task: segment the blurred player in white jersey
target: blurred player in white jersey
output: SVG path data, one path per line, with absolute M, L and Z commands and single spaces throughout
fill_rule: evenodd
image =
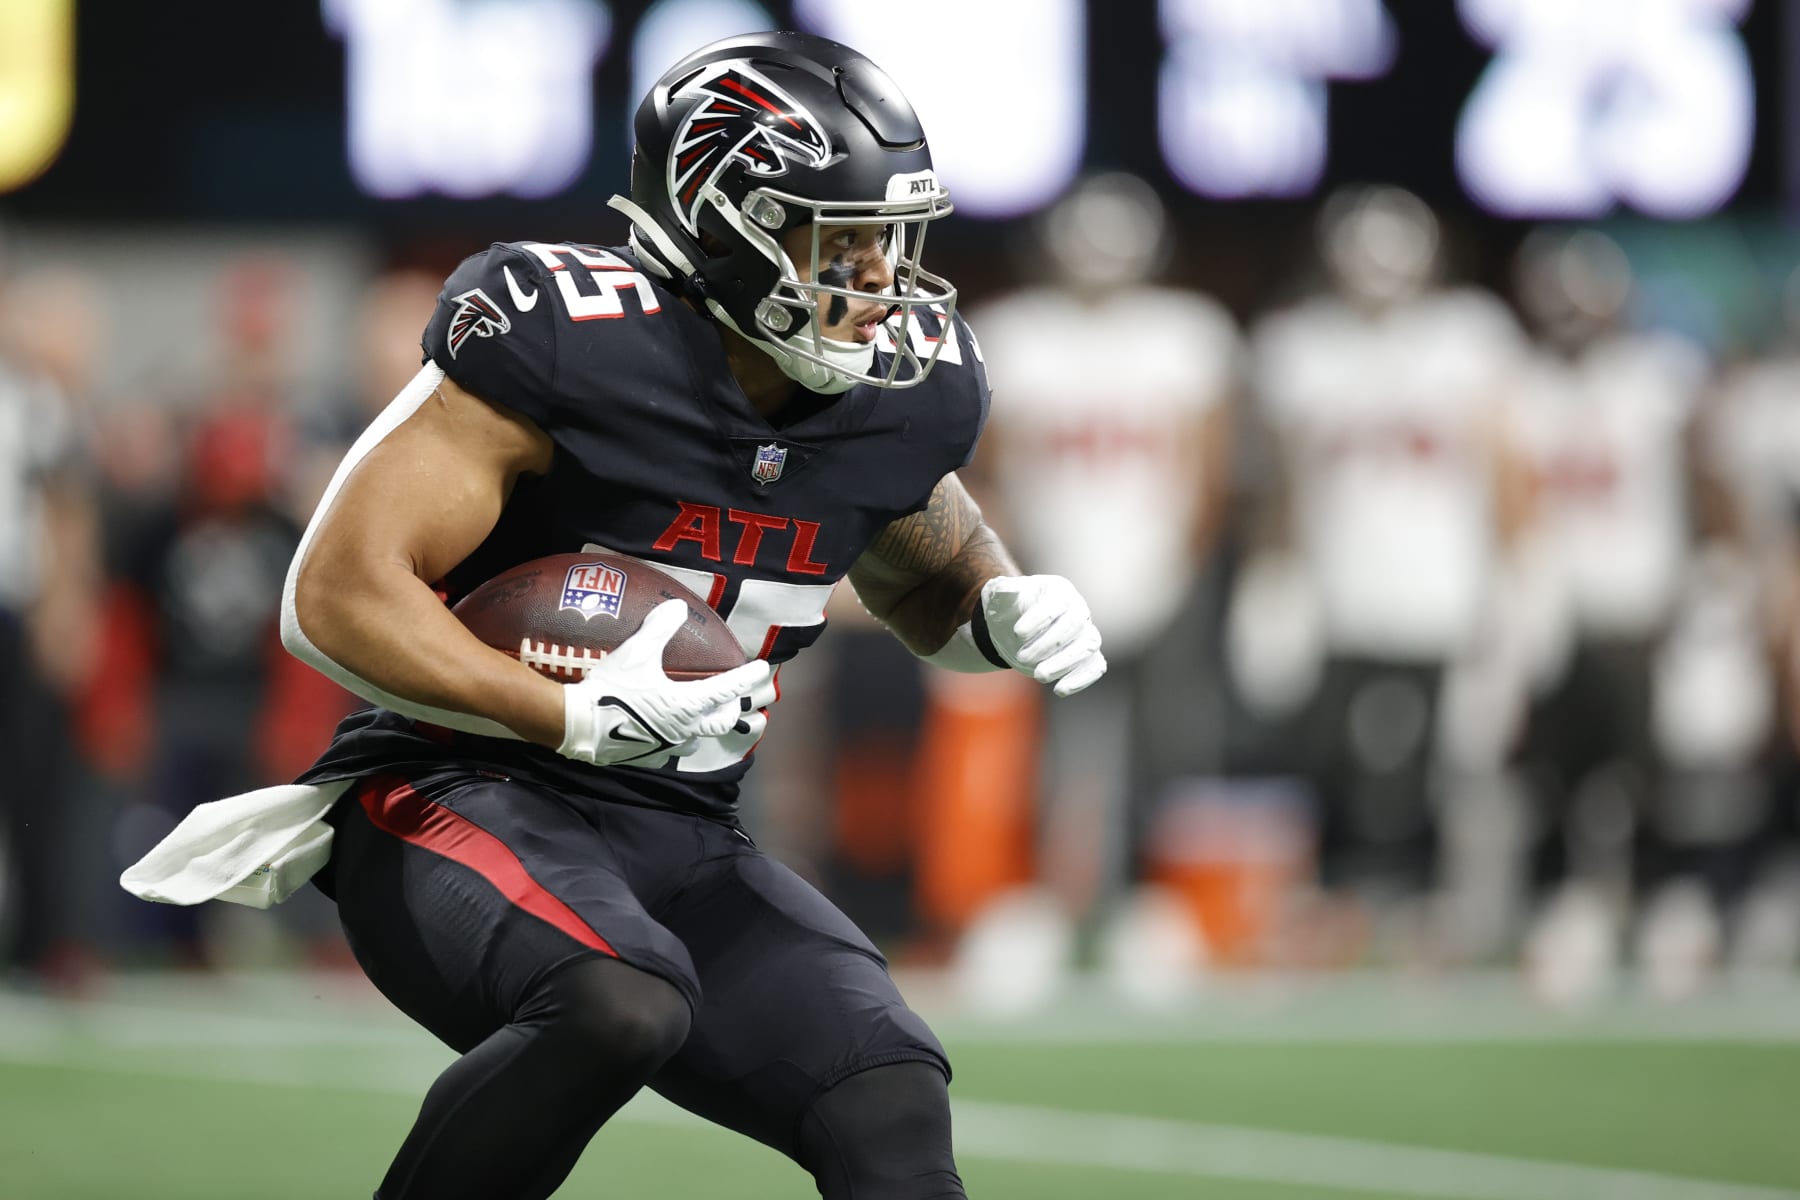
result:
M 988 305 L 978 319 L 996 393 L 988 435 L 999 510 L 1022 560 L 1077 581 L 1107 639 L 1110 674 L 1073 703 L 1051 707 L 1041 772 L 1042 824 L 1040 875 L 1062 916 L 1075 922 L 1112 920 L 1118 932 L 1156 922 L 1160 908 L 1118 904 L 1137 870 L 1142 829 L 1157 782 L 1145 759 L 1163 745 L 1200 740 L 1206 670 L 1179 648 L 1195 642 L 1186 626 L 1205 622 L 1201 579 L 1219 523 L 1225 488 L 1228 401 L 1240 367 L 1240 339 L 1230 314 L 1205 295 L 1152 283 L 1173 245 L 1166 215 L 1149 185 L 1132 175 L 1108 174 L 1085 179 L 1048 214 L 1041 240 L 1058 278 Z M 1182 713 L 1174 730 L 1163 729 L 1155 717 Z
M 1582 999 L 1608 984 L 1635 883 L 1648 901 L 1638 926 L 1639 956 L 1652 988 L 1668 995 L 1690 990 L 1718 949 L 1709 895 L 1686 880 L 1713 865 L 1709 848 L 1741 840 L 1758 802 L 1729 772 L 1748 763 L 1766 725 L 1766 682 L 1758 677 L 1747 580 L 1721 539 L 1701 558 L 1696 534 L 1728 532 L 1707 519 L 1711 488 L 1697 456 L 1696 421 L 1710 366 L 1702 348 L 1673 333 L 1628 331 L 1621 326 L 1633 279 L 1628 259 L 1616 243 L 1597 231 L 1537 231 L 1521 245 L 1517 265 L 1520 302 L 1542 339 L 1512 412 L 1512 425 L 1529 456 L 1535 481 L 1531 555 L 1564 621 L 1563 637 L 1548 640 L 1538 676 L 1546 684 L 1529 721 L 1525 758 L 1541 816 L 1538 879 L 1556 885 L 1526 944 L 1530 979 L 1541 996 L 1562 1002 Z
M 1791 971 L 1800 957 L 1800 773 L 1800 269 L 1789 277 L 1782 299 L 1778 343 L 1758 359 L 1739 365 L 1724 378 L 1717 412 L 1706 428 L 1706 462 L 1730 484 L 1747 556 L 1756 570 L 1759 617 L 1777 713 L 1772 719 L 1766 764 L 1771 812 L 1749 862 L 1751 887 L 1737 913 L 1729 951 L 1733 968 L 1748 975 Z
M 1317 605 L 1324 657 L 1307 747 L 1296 749 L 1294 767 L 1310 773 L 1321 805 L 1320 870 L 1325 889 L 1354 910 L 1400 915 L 1433 883 L 1435 843 L 1431 772 L 1445 666 L 1470 645 L 1480 619 L 1503 514 L 1496 490 L 1506 472 L 1497 406 L 1522 353 L 1522 339 L 1506 308 L 1484 291 L 1440 286 L 1440 228 L 1430 209 L 1412 194 L 1387 186 L 1334 193 L 1322 210 L 1317 232 L 1333 290 L 1266 317 L 1252 337 L 1257 402 L 1281 444 L 1288 487 L 1288 536 Z

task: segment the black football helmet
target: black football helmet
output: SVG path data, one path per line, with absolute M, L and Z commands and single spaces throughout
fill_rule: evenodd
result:
M 699 308 L 744 335 L 804 385 L 829 394 L 861 382 L 894 389 L 916 385 L 928 374 L 945 339 L 932 330 L 926 358 L 911 343 L 916 309 L 930 306 L 939 322 L 949 323 L 957 293 L 945 279 L 921 269 L 920 257 L 928 224 L 952 211 L 948 193 L 936 177 L 922 128 L 911 106 L 886 74 L 860 53 L 827 39 L 789 31 L 729 37 L 689 55 L 659 79 L 636 111 L 630 199 L 615 196 L 610 204 L 631 218 L 633 251 Z M 822 276 L 820 225 L 886 225 L 884 249 L 895 282 L 888 290 L 889 314 L 870 345 L 824 338 L 817 316 L 820 299 L 835 296 L 867 303 L 871 295 L 833 284 L 829 270 Z M 811 261 L 804 280 L 784 247 L 787 233 L 811 226 Z M 876 347 L 890 353 L 888 365 L 877 369 Z

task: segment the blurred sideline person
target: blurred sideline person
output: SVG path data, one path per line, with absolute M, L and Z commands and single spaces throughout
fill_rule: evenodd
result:
M 1321 657 L 1301 767 L 1313 782 L 1319 804 L 1319 866 L 1330 923 L 1342 927 L 1319 952 L 1340 959 L 1359 955 L 1364 915 L 1418 929 L 1419 904 L 1436 884 L 1437 806 L 1432 777 L 1446 667 L 1469 648 L 1481 619 L 1495 551 L 1513 519 L 1506 481 L 1514 472 L 1500 428 L 1500 398 L 1523 353 L 1521 334 L 1502 303 L 1484 291 L 1440 286 L 1442 252 L 1439 222 L 1422 200 L 1395 187 L 1356 187 L 1329 196 L 1318 221 L 1318 246 L 1332 289 L 1263 318 L 1252 336 L 1255 397 L 1282 447 L 1289 535 L 1297 569 L 1282 573 L 1308 592 L 1285 606 L 1297 632 L 1317 622 Z M 1245 584 L 1272 576 L 1264 563 L 1240 576 Z
M 738 785 L 778 697 L 772 670 L 821 635 L 824 604 L 839 578 L 916 654 L 956 671 L 1020 670 L 1065 695 L 1092 685 L 1106 670 L 1086 604 L 1066 578 L 1021 575 L 958 482 L 987 416 L 986 375 L 949 283 L 919 265 L 927 227 L 951 211 L 915 115 L 891 80 L 857 51 L 806 34 L 772 33 L 729 38 L 684 58 L 654 85 L 636 115 L 631 197 L 611 201 L 631 219 L 630 246 L 500 243 L 466 260 L 448 279 L 423 338 L 426 365 L 346 456 L 295 557 L 284 602 L 284 638 L 295 653 L 377 705 L 349 718 L 301 786 L 262 794 L 269 821 L 298 795 L 335 831 L 317 884 L 334 899 L 360 965 L 393 1002 L 461 1055 L 435 1082 L 377 1193 L 381 1200 L 536 1200 L 554 1193 L 600 1126 L 641 1087 L 779 1150 L 809 1170 L 826 1200 L 938 1200 L 965 1195 L 952 1154 L 946 1053 L 897 991 L 875 946 L 821 895 L 754 845 L 737 820 Z M 668 600 L 578 683 L 560 685 L 474 639 L 444 603 L 529 558 L 600 546 L 658 564 L 716 599 L 756 660 L 721 675 L 677 683 L 662 673 L 662 651 L 688 610 Z M 154 891 L 193 882 L 179 830 L 159 874 L 126 876 Z
M 65 386 L 81 384 L 80 364 L 66 360 L 51 332 L 30 320 L 36 298 L 24 289 L 43 285 L 46 311 L 76 315 L 59 283 L 47 275 L 9 279 L 0 243 L 0 446 L 0 753 L 8 764 L 6 784 L 0 788 L 0 965 L 19 966 L 54 986 L 81 986 L 95 953 L 97 914 L 86 855 L 97 843 L 83 823 L 83 791 L 72 726 L 72 708 L 94 665 L 88 632 L 99 556 L 98 526 L 84 460 L 83 423 Z M 81 353 L 80 333 L 70 325 L 68 350 Z
M 302 408 L 293 381 L 294 285 L 302 269 L 283 260 L 254 256 L 233 263 L 213 284 L 214 361 L 189 395 L 159 401 L 177 409 L 178 482 L 165 507 L 137 521 L 122 556 L 124 574 L 149 628 L 153 748 L 146 795 L 166 832 L 204 798 L 239 793 L 278 778 L 262 754 L 277 741 L 268 731 L 269 717 L 293 713 L 278 693 L 279 607 L 285 573 L 301 529 L 284 502 L 285 481 L 296 444 L 293 415 Z M 183 967 L 208 968 L 218 959 L 209 911 L 142 907 L 133 914 L 145 939 Z M 281 916 L 283 925 L 301 919 L 313 902 L 306 900 Z M 130 832 L 139 839 L 154 831 L 138 822 Z M 311 729 L 316 738 L 328 732 L 330 723 Z M 288 760 L 289 772 L 306 764 Z
M 397 268 L 383 273 L 368 282 L 358 303 L 354 324 L 356 332 L 354 367 L 349 388 L 303 414 L 299 424 L 299 461 L 290 481 L 291 505 L 302 522 L 314 509 L 344 451 L 417 372 L 416 354 L 412 351 L 411 338 L 428 319 L 435 306 L 440 279 L 428 271 Z
M 133 693 L 135 663 L 120 655 L 108 584 L 111 509 L 100 454 L 115 407 L 102 405 L 104 353 L 116 332 L 104 281 L 72 266 L 45 265 L 18 276 L 12 289 L 29 301 L 5 307 L 1 340 L 21 368 L 40 377 L 59 394 L 68 427 L 68 453 L 46 507 L 46 572 L 33 628 L 38 660 L 59 702 L 54 718 L 59 729 L 34 751 L 68 756 L 67 784 L 59 802 L 42 806 L 38 822 L 55 932 L 38 972 L 51 986 L 79 993 L 91 990 L 115 950 L 119 904 L 112 880 L 117 868 L 114 842 L 99 831 L 110 830 L 133 793 L 122 763 L 133 756 L 140 763 L 146 741 L 113 740 L 99 716 L 111 707 L 118 692 Z
M 1543 576 L 1534 588 L 1546 599 L 1552 632 L 1535 675 L 1542 681 L 1527 728 L 1523 759 L 1538 800 L 1537 880 L 1553 889 L 1525 948 L 1529 977 L 1538 995 L 1561 1002 L 1590 998 L 1610 983 L 1635 899 L 1641 904 L 1636 956 L 1651 990 L 1672 997 L 1697 987 L 1721 950 L 1714 903 L 1736 882 L 1713 872 L 1762 820 L 1767 800 L 1750 769 L 1764 739 L 1769 708 L 1747 563 L 1731 549 L 1729 524 L 1701 450 L 1697 422 L 1711 367 L 1702 348 L 1672 333 L 1630 331 L 1623 323 L 1634 279 L 1622 248 L 1601 232 L 1538 230 L 1521 243 L 1516 262 L 1519 301 L 1541 340 L 1510 417 L 1533 470 L 1533 516 L 1521 557 Z
M 986 306 L 976 317 L 997 396 L 985 455 L 1000 516 L 1023 564 L 1070 578 L 1087 598 L 1108 641 L 1109 675 L 1075 701 L 1048 707 L 1038 770 L 1040 897 L 1008 893 L 989 910 L 991 923 L 971 930 L 970 951 L 989 946 L 998 957 L 986 969 L 969 960 L 971 991 L 980 996 L 989 973 L 1019 974 L 1031 944 L 1042 954 L 1064 956 L 1070 948 L 1064 922 L 1101 937 L 1100 952 L 1122 982 L 1193 965 L 1195 931 L 1175 927 L 1159 938 L 1149 927 L 1181 919 L 1160 896 L 1128 893 L 1143 878 L 1143 837 L 1153 801 L 1170 775 L 1209 768 L 1206 673 L 1197 653 L 1183 653 L 1212 617 L 1201 591 L 1224 501 L 1229 403 L 1240 366 L 1239 334 L 1228 312 L 1206 296 L 1152 283 L 1171 255 L 1173 234 L 1161 202 L 1146 181 L 1116 172 L 1083 179 L 1040 220 L 1035 245 L 1055 277 Z M 1050 986 L 1057 975 L 1039 963 L 1032 974 Z

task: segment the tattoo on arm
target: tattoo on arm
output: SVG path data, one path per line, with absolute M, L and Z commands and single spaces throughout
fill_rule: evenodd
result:
M 992 576 L 1018 574 L 1018 568 L 956 476 L 948 475 L 937 485 L 925 510 L 891 523 L 859 561 L 850 577 L 865 605 L 913 650 L 929 654 L 942 647 L 958 626 L 971 618 L 981 586 Z
M 866 552 L 894 571 L 927 575 L 946 568 L 977 528 L 985 528 L 980 511 L 956 477 L 951 474 L 937 484 L 925 509 L 891 523 Z

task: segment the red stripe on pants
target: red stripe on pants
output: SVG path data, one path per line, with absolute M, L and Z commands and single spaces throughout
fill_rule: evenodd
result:
M 519 859 L 500 840 L 458 814 L 419 795 L 409 784 L 394 778 L 373 778 L 364 783 L 357 797 L 372 823 L 384 832 L 470 868 L 501 892 L 511 903 L 586 945 L 611 957 L 619 957 L 611 946 L 570 908 L 531 877 Z

